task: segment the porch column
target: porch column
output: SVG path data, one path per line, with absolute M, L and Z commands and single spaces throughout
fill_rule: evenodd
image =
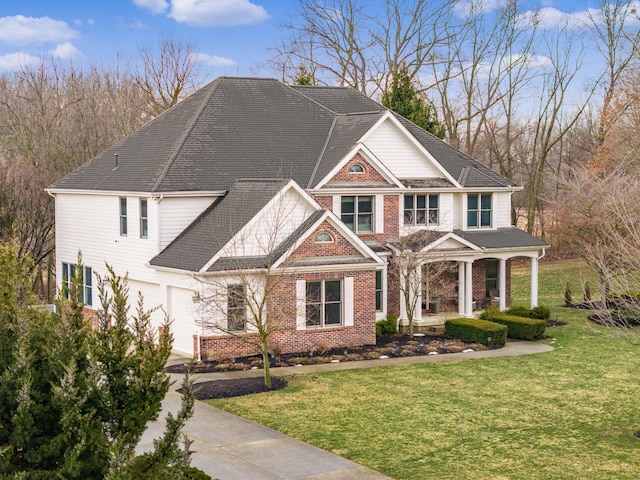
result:
M 458 261 L 458 313 L 461 317 L 465 315 L 465 287 L 466 279 L 465 262 L 461 261 Z
M 465 275 L 465 313 L 465 317 L 472 317 L 473 313 L 472 303 L 473 299 L 472 270 L 473 261 L 466 262 Z
M 499 283 L 498 287 L 499 291 L 499 310 L 502 311 L 506 310 L 506 259 L 500 259 L 499 264 Z
M 531 304 L 531 308 L 534 308 L 538 306 L 538 257 L 532 257 L 531 262 L 531 299 L 530 297 Z

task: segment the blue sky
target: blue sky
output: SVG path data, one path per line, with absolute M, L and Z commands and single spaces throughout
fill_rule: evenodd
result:
M 201 63 L 200 72 L 209 80 L 221 75 L 273 75 L 267 70 L 260 68 L 271 55 L 267 47 L 276 46 L 282 38 L 281 26 L 291 20 L 296 3 L 292 0 L 80 0 L 0 0 L 0 71 L 9 71 L 41 54 L 51 54 L 63 58 L 73 58 L 74 64 L 113 64 L 118 53 L 135 58 L 139 47 L 146 45 L 155 46 L 162 36 L 195 43 Z M 559 19 L 580 22 L 587 8 L 597 6 L 596 0 L 543 0 L 530 6 L 542 7 L 544 14 L 541 18 L 551 26 Z M 485 5 L 490 8 L 507 0 L 484 0 Z
M 162 36 L 195 43 L 201 61 L 201 70 L 205 76 L 212 78 L 221 75 L 252 75 L 271 56 L 266 47 L 277 44 L 281 38 L 280 25 L 288 20 L 290 3 L 286 0 L 176 0 L 112 0 L 106 1 L 84 0 L 0 0 L 0 71 L 8 71 L 40 54 L 51 54 L 64 58 L 72 57 L 76 64 L 113 64 L 118 53 L 136 57 L 139 46 L 156 46 Z

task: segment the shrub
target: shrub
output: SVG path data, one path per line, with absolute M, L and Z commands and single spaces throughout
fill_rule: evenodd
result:
M 510 338 L 530 340 L 542 337 L 546 327 L 546 320 L 539 319 L 525 318 L 520 316 L 506 315 L 501 315 L 492 319 L 493 322 L 508 326 L 507 336 Z
M 569 282 L 566 283 L 566 284 L 564 296 L 565 305 L 570 305 L 573 303 L 573 299 L 571 290 Z
M 505 344 L 507 335 L 507 326 L 480 319 L 466 318 L 456 318 L 445 321 L 445 331 L 447 335 L 464 340 L 482 344 L 488 346 L 502 346 Z
M 507 315 L 520 317 L 527 318 L 531 318 L 531 310 L 528 308 L 521 306 L 512 306 L 512 307 L 508 309 L 503 313 Z
M 485 308 L 481 313 L 479 317 L 480 319 L 489 321 L 496 316 L 500 315 L 501 314 L 500 310 L 496 307 L 490 307 L 492 306 Z
M 388 314 L 386 318 L 377 322 L 376 325 L 376 336 L 393 335 L 398 332 L 398 327 L 397 316 L 392 314 Z
M 538 306 L 531 309 L 529 316 L 534 319 L 546 320 L 550 319 L 551 315 L 551 310 L 547 307 L 542 306 Z

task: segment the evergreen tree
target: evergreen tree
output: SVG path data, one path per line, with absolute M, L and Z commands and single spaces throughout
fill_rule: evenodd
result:
M 174 416 L 168 415 L 165 435 L 154 443 L 154 451 L 137 457 L 135 449 L 149 421 L 155 420 L 161 409 L 161 402 L 171 385 L 164 369 L 173 342 L 168 323 L 157 335 L 150 323 L 151 311 L 145 310 L 140 297 L 135 315 L 129 317 L 127 303 L 128 292 L 127 277 L 118 277 L 109 266 L 108 275 L 99 281 L 100 304 L 98 329 L 94 329 L 83 316 L 81 298 L 82 278 L 74 278 L 67 292 L 69 299 L 58 302 L 55 314 L 33 307 L 35 299 L 30 296 L 29 264 L 19 257 L 14 246 L 0 246 L 0 478 L 55 479 L 96 479 L 185 478 L 190 460 L 189 440 L 180 448 L 180 430 L 193 413 L 191 381 L 185 377 L 182 409 Z M 75 272 L 83 271 L 80 257 Z
M 300 65 L 299 70 L 293 80 L 293 85 L 309 86 L 313 86 L 317 84 L 316 83 L 313 73 L 308 70 L 304 65 Z
M 445 137 L 445 130 L 443 125 L 438 122 L 433 108 L 424 95 L 417 91 L 406 65 L 402 65 L 398 71 L 393 75 L 392 81 L 390 89 L 386 90 L 382 97 L 382 104 L 386 107 L 390 109 L 441 139 Z

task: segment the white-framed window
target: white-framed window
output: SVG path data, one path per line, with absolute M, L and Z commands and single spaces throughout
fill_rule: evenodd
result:
M 148 238 L 148 203 L 147 199 L 140 199 L 140 238 Z
M 360 163 L 356 163 L 352 165 L 351 165 L 348 171 L 350 172 L 348 173 L 356 173 L 360 174 L 365 173 L 365 169 L 364 169 L 363 165 L 359 164 Z
M 383 312 L 383 293 L 384 289 L 383 282 L 383 274 L 382 270 L 376 270 L 375 275 L 375 296 L 376 312 Z
M 323 327 L 338 326 L 342 325 L 342 280 L 321 280 L 306 282 L 306 327 Z
M 84 266 L 83 270 L 78 269 L 77 265 L 63 262 L 62 265 L 62 293 L 65 299 L 69 299 L 69 292 L 72 290 L 76 276 L 79 275 L 78 281 L 78 285 L 81 289 L 80 294 L 80 302 L 88 306 L 92 306 L 92 268 L 90 267 Z
M 492 225 L 492 193 L 481 193 L 471 194 L 471 193 L 467 195 L 467 228 L 490 228 Z
M 341 219 L 344 224 L 353 231 L 357 233 L 373 233 L 374 203 L 374 196 L 341 196 Z
M 333 237 L 330 233 L 326 232 L 321 232 L 319 233 L 318 233 L 315 239 L 316 244 L 317 243 L 331 243 L 335 242 Z
M 124 197 L 119 197 L 119 211 L 120 233 L 121 236 L 127 236 L 127 199 Z
M 244 285 L 240 284 L 236 284 L 227 286 L 227 327 L 228 331 L 246 331 L 246 298 Z
M 404 194 L 404 225 L 438 225 L 439 221 L 439 198 L 437 194 Z

